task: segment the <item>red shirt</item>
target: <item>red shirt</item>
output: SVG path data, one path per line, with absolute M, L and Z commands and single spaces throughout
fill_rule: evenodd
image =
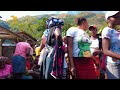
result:
M 26 60 L 26 66 L 29 71 L 31 67 L 30 65 L 30 61 L 28 60 Z

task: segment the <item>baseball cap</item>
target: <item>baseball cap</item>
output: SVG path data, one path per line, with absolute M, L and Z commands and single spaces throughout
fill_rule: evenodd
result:
M 105 15 L 105 18 L 106 20 L 110 17 L 118 13 L 120 11 L 107 11 Z
M 94 25 L 90 25 L 88 29 L 91 31 L 91 29 L 94 29 L 92 28 L 96 29 L 98 28 Z

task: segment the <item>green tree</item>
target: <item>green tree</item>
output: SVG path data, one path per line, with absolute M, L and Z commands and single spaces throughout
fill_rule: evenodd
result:
M 52 15 L 51 13 L 51 15 L 46 15 L 30 16 L 26 16 L 21 18 L 17 18 L 16 22 L 15 24 L 13 20 L 6 21 L 9 23 L 10 29 L 16 32 L 17 31 L 24 31 L 29 34 L 33 36 L 35 38 L 39 40 L 41 40 L 41 37 L 43 33 L 46 28 L 46 21 L 48 17 L 53 16 L 53 13 Z M 64 25 L 62 29 L 62 35 L 64 36 L 66 35 L 66 31 L 71 27 L 76 26 L 75 22 L 74 21 L 76 17 L 83 17 L 87 18 L 89 25 L 93 25 L 94 24 L 96 25 L 98 29 L 98 33 L 101 33 L 103 29 L 107 24 L 104 17 L 104 14 L 97 14 L 89 12 L 83 12 L 81 13 L 80 13 L 76 15 L 63 14 L 59 15 L 55 15 L 54 16 L 57 16 L 59 18 L 63 19 L 64 21 Z M 89 33 L 89 31 L 86 32 Z

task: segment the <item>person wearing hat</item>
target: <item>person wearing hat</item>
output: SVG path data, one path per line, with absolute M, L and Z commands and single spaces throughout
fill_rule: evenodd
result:
M 101 62 L 100 62 L 102 58 L 101 59 L 102 53 L 102 42 L 101 44 L 102 40 L 102 39 L 97 36 L 97 27 L 95 25 L 91 25 L 89 28 L 89 30 L 91 34 L 90 42 L 91 41 L 92 42 L 90 46 L 91 53 L 93 54 L 94 59 L 96 59 L 96 60 L 99 65 L 99 67 L 95 64 L 94 63 L 95 67 L 96 73 L 99 79 L 100 77 L 101 79 L 100 74 L 100 66 Z
M 107 11 L 105 15 L 105 18 L 108 24 L 108 26 L 103 29 L 102 34 L 102 43 L 103 53 L 107 56 L 107 60 L 106 58 L 107 62 L 106 71 L 108 79 L 120 79 L 120 32 L 116 30 L 116 26 L 119 25 L 120 25 L 120 11 Z
M 95 51 L 96 53 L 95 54 L 99 53 L 100 49 L 99 51 L 99 41 L 97 35 L 97 27 L 95 25 L 91 25 L 89 28 L 89 30 L 91 34 L 91 38 L 90 39 L 92 43 L 90 46 L 91 53 L 94 54 Z M 98 51 L 98 52 L 97 53 L 97 51 Z

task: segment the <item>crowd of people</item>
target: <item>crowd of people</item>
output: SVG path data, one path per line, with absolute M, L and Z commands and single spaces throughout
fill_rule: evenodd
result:
M 75 22 L 77 26 L 75 27 L 71 27 L 66 31 L 66 35 L 62 38 L 62 28 L 64 25 L 64 21 L 58 18 L 54 17 L 50 17 L 46 22 L 47 29 L 43 32 L 43 34 L 41 38 L 41 45 L 32 47 L 30 40 L 22 41 L 24 42 L 19 42 L 16 44 L 16 48 L 13 56 L 12 57 L 11 61 L 9 62 L 8 58 L 4 57 L 0 57 L 0 79 L 120 79 L 120 49 L 120 41 L 120 31 L 116 29 L 116 26 L 120 25 L 120 12 L 118 11 L 107 11 L 105 15 L 106 22 L 108 23 L 108 26 L 104 28 L 102 32 L 101 37 L 97 34 L 97 25 L 89 25 L 89 24 L 86 18 L 82 17 L 80 17 L 76 18 Z M 90 34 L 89 36 L 87 32 L 85 31 L 89 30 Z

